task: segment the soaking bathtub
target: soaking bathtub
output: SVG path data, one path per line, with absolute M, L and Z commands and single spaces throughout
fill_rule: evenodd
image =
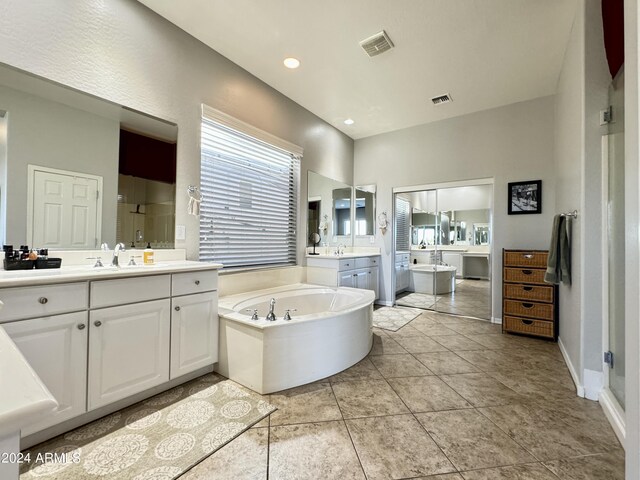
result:
M 374 291 L 342 287 L 332 288 L 301 284 L 297 284 L 243 294 L 221 297 L 219 303 L 220 334 L 219 345 L 219 361 L 215 371 L 261 394 L 276 392 L 322 379 L 346 369 L 363 359 L 372 348 L 372 327 Z M 265 320 L 271 298 L 276 298 L 275 313 L 277 318 L 274 322 Z M 286 309 L 291 309 L 291 321 L 285 321 L 283 317 Z M 255 309 L 259 315 L 258 321 L 250 319 Z
M 410 290 L 419 293 L 441 295 L 451 293 L 455 291 L 456 267 L 428 264 L 410 265 Z

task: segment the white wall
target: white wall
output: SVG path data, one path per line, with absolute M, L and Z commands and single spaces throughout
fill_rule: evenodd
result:
M 353 184 L 353 141 L 294 102 L 140 4 L 132 0 L 76 0 L 61 2 L 38 0 L 23 2 L 0 0 L 0 61 L 131 108 L 175 122 L 178 126 L 176 223 L 187 226 L 187 241 L 177 243 L 177 248 L 186 248 L 188 259 L 198 258 L 199 229 L 198 218 L 186 215 L 187 200 L 186 185 L 200 183 L 200 104 L 204 103 L 304 148 L 304 158 L 302 163 L 300 198 L 306 199 L 306 178 L 308 168 L 348 184 Z M 306 208 L 300 208 L 298 246 L 301 253 L 305 244 Z
M 501 284 L 502 248 L 522 248 L 545 249 L 549 247 L 552 218 L 555 211 L 555 180 L 553 160 L 554 128 L 554 97 L 542 98 L 362 139 L 355 142 L 355 168 L 354 177 L 356 184 L 377 183 L 377 212 L 386 211 L 392 213 L 392 188 L 397 187 L 493 177 L 495 182 L 493 198 L 494 207 L 493 234 L 495 255 L 492 259 L 493 316 L 501 319 Z M 507 215 L 507 182 L 542 179 L 542 215 Z M 392 231 L 383 236 L 377 229 L 376 244 L 382 250 L 381 301 L 392 301 L 391 276 L 393 272 L 391 263 Z
M 29 164 L 101 176 L 103 180 L 102 238 L 98 240 L 114 244 L 116 227 L 116 203 L 118 176 L 119 136 L 119 122 L 12 89 L 0 86 L 0 109 L 7 110 L 7 165 L 6 200 L 8 207 L 6 214 L 6 243 L 19 245 L 27 243 L 27 173 Z

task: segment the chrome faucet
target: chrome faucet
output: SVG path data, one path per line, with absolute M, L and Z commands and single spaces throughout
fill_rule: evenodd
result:
M 275 306 L 276 302 L 275 298 L 271 298 L 269 311 L 266 317 L 267 322 L 268 321 L 275 321 L 276 319 L 274 311 Z
M 122 243 L 117 243 L 114 248 L 113 258 L 112 259 L 111 266 L 118 267 L 119 267 L 119 254 L 121 251 L 125 251 L 125 245 Z
M 345 245 L 341 243 L 336 246 L 335 255 L 340 256 L 344 254 L 344 251 Z

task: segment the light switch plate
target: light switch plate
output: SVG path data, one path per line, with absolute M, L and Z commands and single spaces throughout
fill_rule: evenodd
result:
M 185 225 L 176 225 L 176 230 L 175 234 L 176 236 L 176 240 L 186 240 L 186 229 Z
M 371 235 L 373 236 L 370 236 L 370 243 L 373 244 L 375 243 L 375 236 Z

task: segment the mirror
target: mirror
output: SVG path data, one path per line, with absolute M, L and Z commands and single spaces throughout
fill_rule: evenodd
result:
M 467 210 L 439 212 L 438 216 L 429 213 L 417 212 L 412 213 L 412 245 L 422 248 L 431 245 L 435 245 L 437 240 L 437 245 L 490 245 L 490 209 L 476 209 L 474 210 Z
M 355 196 L 355 236 L 371 236 L 375 234 L 375 199 L 376 185 L 368 185 L 366 186 L 356 186 L 354 190 Z
M 105 241 L 112 247 L 116 241 L 141 246 L 148 241 L 156 248 L 173 247 L 175 216 L 175 167 L 177 128 L 175 124 L 112 103 L 0 64 L 0 238 L 3 243 L 53 249 L 96 249 Z M 163 146 L 171 158 L 167 160 L 152 144 Z M 123 136 L 139 136 L 140 142 L 123 142 Z
M 309 170 L 308 175 L 308 205 L 307 246 L 313 246 L 310 235 L 317 232 L 320 236 L 319 244 L 327 245 L 338 242 L 351 245 L 351 234 L 351 212 L 352 190 L 350 186 Z

